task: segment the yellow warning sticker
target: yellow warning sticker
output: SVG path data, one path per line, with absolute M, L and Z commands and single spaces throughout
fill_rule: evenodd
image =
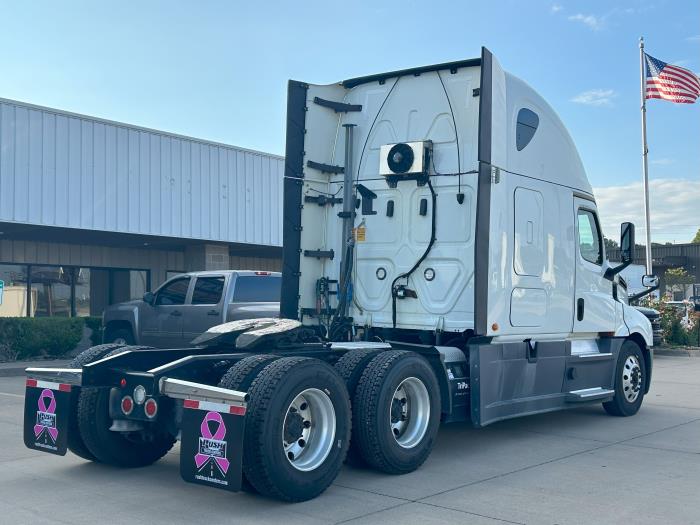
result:
M 366 228 L 361 226 L 362 227 L 353 228 L 353 236 L 356 242 L 363 242 L 365 241 L 366 233 Z

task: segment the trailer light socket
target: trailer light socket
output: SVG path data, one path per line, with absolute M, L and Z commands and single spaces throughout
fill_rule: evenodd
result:
M 122 398 L 121 403 L 121 409 L 124 414 L 128 416 L 132 413 L 134 406 L 134 402 L 132 398 L 132 397 L 127 395 Z
M 144 411 L 146 416 L 151 419 L 155 417 L 157 413 L 158 409 L 158 404 L 153 398 L 149 398 L 144 405 Z

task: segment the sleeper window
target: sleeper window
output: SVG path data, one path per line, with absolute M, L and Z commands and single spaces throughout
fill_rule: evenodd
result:
M 521 108 L 518 113 L 516 127 L 516 147 L 518 151 L 523 150 L 530 142 L 535 134 L 539 124 L 539 118 L 537 114 L 526 108 Z
M 596 216 L 592 211 L 584 209 L 578 209 L 578 237 L 581 256 L 586 260 L 595 264 L 601 265 L 603 259 L 601 235 Z

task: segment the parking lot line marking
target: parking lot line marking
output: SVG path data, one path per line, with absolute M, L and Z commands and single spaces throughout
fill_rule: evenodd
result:
M 0 392 L 0 395 L 5 396 L 19 398 L 24 398 L 24 395 L 10 393 Z

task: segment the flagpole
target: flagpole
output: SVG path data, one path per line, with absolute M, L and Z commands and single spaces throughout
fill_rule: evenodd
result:
M 646 123 L 646 84 L 644 48 L 644 40 L 641 36 L 639 41 L 640 57 L 640 85 L 641 107 L 642 137 L 642 154 L 645 210 L 646 236 L 646 275 L 652 275 L 652 256 L 651 243 L 650 220 L 649 192 L 648 169 L 648 153 Z

